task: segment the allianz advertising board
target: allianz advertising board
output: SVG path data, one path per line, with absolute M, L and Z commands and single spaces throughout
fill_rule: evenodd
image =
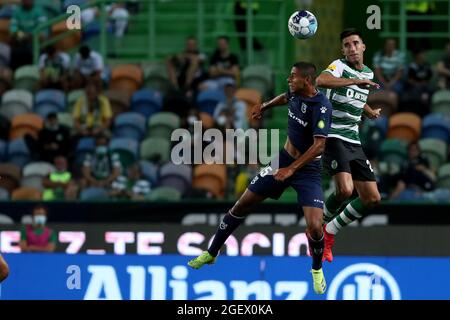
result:
M 95 255 L 79 254 L 71 255 L 59 254 L 4 254 L 11 268 L 10 277 L 1 285 L 0 299 L 58 299 L 81 300 L 112 299 L 191 300 L 204 299 L 233 300 L 332 299 L 363 300 L 418 299 L 450 299 L 450 258 L 388 257 L 361 257 L 337 256 L 332 263 L 324 263 L 324 270 L 328 285 L 327 293 L 322 296 L 315 295 L 312 287 L 310 269 L 311 259 L 306 256 L 295 257 L 253 256 L 220 256 L 215 265 L 208 265 L 199 270 L 190 269 L 186 264 L 191 257 L 178 255 L 145 256 L 139 255 Z

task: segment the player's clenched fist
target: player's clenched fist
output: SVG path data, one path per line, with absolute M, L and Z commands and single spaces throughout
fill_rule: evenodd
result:
M 274 179 L 277 181 L 278 181 L 282 182 L 290 177 L 294 174 L 294 170 L 288 167 L 284 167 L 286 168 L 281 168 L 276 171 L 274 175 Z
M 262 117 L 263 110 L 262 109 L 262 104 L 257 104 L 252 107 L 252 111 L 251 115 L 253 120 L 260 120 Z

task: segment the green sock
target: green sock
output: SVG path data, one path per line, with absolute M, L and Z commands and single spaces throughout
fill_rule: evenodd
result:
M 361 199 L 358 197 L 350 202 L 343 211 L 327 224 L 326 229 L 327 232 L 335 235 L 344 227 L 356 220 L 360 218 L 368 212 L 368 210 L 362 203 Z
M 340 212 L 340 208 L 343 206 L 344 202 L 338 201 L 336 197 L 335 193 L 332 193 L 326 200 L 324 207 L 324 222 L 327 222 L 326 223 L 330 221 Z

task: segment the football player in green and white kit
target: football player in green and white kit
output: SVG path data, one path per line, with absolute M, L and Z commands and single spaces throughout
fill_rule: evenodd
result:
M 345 29 L 340 36 L 344 58 L 333 61 L 320 75 L 316 81 L 317 86 L 326 90 L 327 96 L 333 106 L 332 122 L 323 156 L 323 167 L 332 176 L 336 186 L 336 191 L 327 198 L 324 208 L 324 226 L 325 242 L 324 259 L 330 262 L 334 259 L 331 250 L 334 244 L 334 237 L 341 229 L 355 220 L 362 217 L 367 211 L 379 203 L 380 199 L 375 177 L 370 163 L 363 151 L 359 137 L 358 126 L 363 114 L 371 119 L 379 118 L 381 109 L 373 109 L 366 103 L 369 93 L 369 89 L 379 88 L 379 85 L 373 82 L 373 71 L 363 64 L 363 55 L 366 48 L 360 33 L 355 29 Z M 359 196 L 350 202 L 347 201 L 353 193 L 355 187 Z

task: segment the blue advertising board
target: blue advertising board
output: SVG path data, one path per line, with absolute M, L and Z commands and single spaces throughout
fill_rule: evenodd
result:
M 363 300 L 418 299 L 450 299 L 450 258 L 388 257 L 349 257 L 337 256 L 332 264 L 324 263 L 324 270 L 328 285 L 326 294 L 319 296 L 314 294 L 311 281 L 310 268 L 311 260 L 307 257 L 279 257 L 267 256 L 235 257 L 221 256 L 215 265 L 208 265 L 199 270 L 190 269 L 186 264 L 190 257 L 174 255 L 151 256 L 127 255 L 7 254 L 4 258 L 8 261 L 11 271 L 10 276 L 1 286 L 0 299 L 125 299 L 180 300 L 213 299 L 226 300 L 331 299 Z

